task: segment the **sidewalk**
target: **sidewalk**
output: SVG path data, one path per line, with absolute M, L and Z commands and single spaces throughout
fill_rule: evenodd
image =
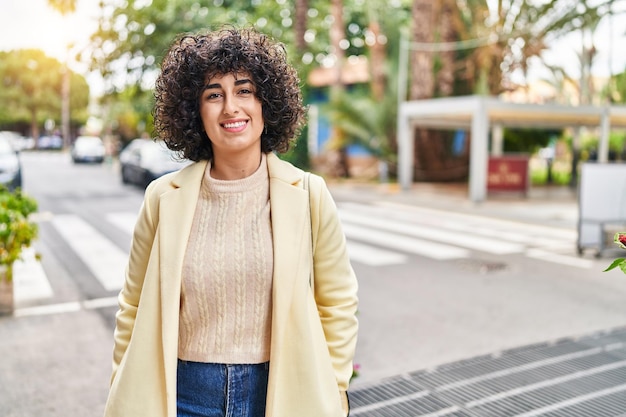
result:
M 111 367 L 112 341 L 112 332 L 99 311 L 91 310 L 21 317 L 0 317 L 0 387 L 0 417 L 98 417 L 102 415 L 107 393 Z

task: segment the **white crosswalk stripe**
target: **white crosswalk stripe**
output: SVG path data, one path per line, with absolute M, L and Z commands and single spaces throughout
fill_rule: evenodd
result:
M 520 244 L 506 242 L 501 239 L 489 238 L 478 236 L 467 236 L 457 231 L 412 224 L 402 221 L 398 221 L 362 214 L 350 209 L 345 209 L 341 211 L 341 218 L 344 224 L 355 224 L 371 228 L 382 229 L 402 235 L 407 235 L 419 238 L 443 242 L 453 245 L 487 252 L 495 254 L 507 254 L 523 252 L 524 246 Z
M 464 249 L 449 245 L 437 243 L 426 240 L 399 235 L 394 233 L 377 230 L 345 223 L 342 228 L 348 239 L 353 239 L 397 250 L 403 252 L 415 254 L 440 260 L 460 258 L 464 258 L 469 256 L 469 251 Z
M 402 253 L 394 252 L 359 243 L 352 241 L 348 241 L 347 246 L 350 259 L 353 261 L 359 262 L 371 266 L 386 266 L 407 263 L 408 257 Z
M 33 300 L 44 299 L 52 297 L 53 292 L 42 265 L 36 258 L 36 253 L 33 247 L 24 250 L 22 254 L 22 258 L 14 263 L 13 272 L 15 278 L 14 283 L 14 299 L 17 304 Z
M 409 260 L 409 255 L 416 255 L 438 260 L 466 258 L 471 257 L 473 251 L 488 253 L 495 255 L 518 254 L 531 258 L 581 268 L 594 268 L 594 261 L 571 255 L 576 239 L 575 231 L 490 218 L 461 213 L 453 213 L 432 209 L 385 202 L 379 202 L 371 205 L 355 203 L 338 203 L 339 213 L 348 242 L 348 251 L 351 259 L 355 262 L 374 267 L 406 264 Z M 43 221 L 51 221 L 57 231 L 107 291 L 121 289 L 128 255 L 78 215 L 51 215 Z M 24 259 L 15 264 L 14 276 L 18 277 L 15 286 L 16 303 L 20 303 L 53 297 L 53 292 L 41 263 L 36 260 L 34 249 L 24 252 Z M 104 218 L 109 223 L 131 237 L 136 220 L 137 212 L 109 212 Z
M 128 255 L 84 220 L 76 215 L 58 215 L 53 217 L 52 222 L 57 230 L 74 251 L 88 267 L 92 273 L 96 277 L 106 290 L 115 290 L 121 288 L 124 278 L 124 273 Z

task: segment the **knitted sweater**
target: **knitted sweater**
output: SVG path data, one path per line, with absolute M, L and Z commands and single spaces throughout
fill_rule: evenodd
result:
M 203 180 L 183 265 L 179 336 L 179 358 L 183 360 L 212 363 L 242 364 L 261 363 L 269 360 L 273 259 L 273 251 L 269 197 L 269 182 L 265 154 L 259 167 L 250 177 L 238 180 L 218 180 L 211 177 L 209 163 Z

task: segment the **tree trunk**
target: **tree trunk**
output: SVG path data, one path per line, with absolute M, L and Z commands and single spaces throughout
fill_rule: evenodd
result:
M 384 68 L 385 62 L 385 49 L 383 44 L 379 41 L 380 31 L 380 24 L 376 19 L 372 11 L 370 20 L 369 29 L 374 34 L 375 42 L 370 47 L 371 88 L 372 95 L 376 101 L 382 101 L 384 97 L 386 86 L 386 80 Z
M 414 132 L 415 145 L 414 150 L 414 176 L 417 181 L 456 181 L 466 179 L 469 168 L 467 155 L 454 156 L 451 151 L 450 141 L 453 136 L 450 132 L 417 128 Z M 453 94 L 454 80 L 454 67 L 455 51 L 444 51 L 439 54 L 442 66 L 435 81 L 432 52 L 416 50 L 411 53 L 411 82 L 410 97 L 414 100 L 433 98 L 437 81 L 438 92 L 445 96 Z M 412 9 L 413 25 L 413 41 L 417 43 L 432 43 L 436 40 L 434 34 L 438 34 L 441 42 L 448 42 L 458 40 L 458 34 L 454 27 L 454 21 L 455 3 L 451 0 L 414 0 Z M 436 26 L 434 22 L 438 22 L 440 26 Z
M 338 96 L 344 89 L 342 78 L 343 65 L 345 57 L 345 51 L 340 47 L 341 42 L 345 37 L 345 30 L 343 20 L 343 0 L 331 0 L 331 13 L 333 17 L 333 22 L 330 29 L 330 38 L 336 59 L 335 68 L 336 73 L 334 81 L 331 87 L 331 100 Z M 350 177 L 349 169 L 347 161 L 347 151 L 346 147 L 342 145 L 337 151 L 329 151 L 337 153 L 337 155 L 331 155 L 329 160 L 334 162 L 330 164 L 333 165 L 332 170 L 341 176 Z M 341 138 L 342 133 L 334 129 L 333 134 Z
M 295 34 L 295 44 L 297 49 L 299 53 L 303 53 L 306 49 L 305 33 L 307 24 L 308 0 L 295 0 L 295 22 L 294 26 Z
M 343 89 L 342 77 L 341 76 L 345 54 L 344 50 L 340 47 L 341 40 L 345 38 L 345 31 L 343 21 L 343 0 L 331 0 L 331 12 L 333 20 L 330 30 L 330 36 L 331 44 L 336 60 L 335 66 L 336 74 L 332 87 L 333 92 L 339 91 Z
M 411 50 L 411 80 L 409 94 L 411 100 L 416 100 L 432 98 L 434 90 L 433 61 L 431 52 L 416 50 Z M 412 6 L 413 42 L 420 43 L 433 43 L 433 18 L 434 17 L 432 0 L 414 0 Z M 414 130 L 414 171 L 416 180 L 423 180 L 428 177 L 427 172 L 432 164 L 432 149 L 429 131 L 419 128 Z
M 430 98 L 433 96 L 434 88 L 433 63 L 432 53 L 425 51 L 413 50 L 411 54 L 411 78 L 410 99 L 414 100 Z M 433 5 L 432 0 L 414 0 L 412 8 L 413 41 L 417 43 L 433 43 Z
M 34 147 L 38 149 L 39 137 L 39 127 L 37 121 L 37 113 L 35 109 L 31 109 L 31 134 L 34 141 Z
M 437 88 L 440 95 L 445 97 L 453 95 L 454 83 L 454 75 L 456 51 L 442 51 L 440 54 L 441 67 L 437 75 Z M 454 15 L 456 4 L 455 0 L 442 0 L 440 3 L 439 15 L 440 29 L 440 37 L 442 42 L 453 42 L 459 40 L 459 35 L 454 26 Z

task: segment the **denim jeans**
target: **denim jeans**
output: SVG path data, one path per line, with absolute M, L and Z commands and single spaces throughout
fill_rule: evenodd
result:
M 220 364 L 192 362 L 179 360 L 177 370 L 177 417 L 264 417 L 265 413 L 267 387 L 269 370 L 269 363 L 255 364 Z

